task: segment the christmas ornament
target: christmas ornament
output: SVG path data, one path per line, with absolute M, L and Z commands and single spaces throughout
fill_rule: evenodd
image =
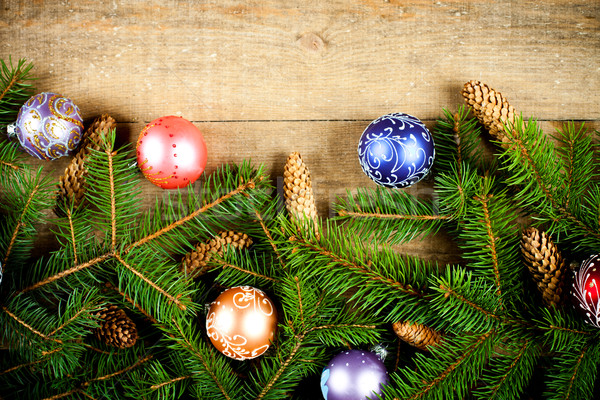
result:
M 63 203 L 69 199 L 73 199 L 75 208 L 82 203 L 86 190 L 85 177 L 87 173 L 85 166 L 85 161 L 92 148 L 99 151 L 99 142 L 101 135 L 106 135 L 116 127 L 116 121 L 111 117 L 107 115 L 102 115 L 93 122 L 84 133 L 82 142 L 79 150 L 65 170 L 64 174 L 60 178 L 58 185 L 57 203 Z
M 77 147 L 80 141 L 83 127 L 83 122 L 79 109 L 71 100 L 56 93 L 44 92 L 31 97 L 21 108 L 18 114 L 16 122 L 8 128 L 9 136 L 15 136 L 19 141 L 24 151 L 40 159 L 53 160 L 67 155 Z
M 467 104 L 472 107 L 474 114 L 477 118 L 488 130 L 491 136 L 500 141 L 503 148 L 508 148 L 510 141 L 511 141 L 505 132 L 505 125 L 509 124 L 514 124 L 516 113 L 514 107 L 509 104 L 507 99 L 500 93 L 494 90 L 487 85 L 477 80 L 471 80 L 465 84 L 463 89 L 462 94 Z
M 207 270 L 207 263 L 215 253 L 222 257 L 224 248 L 228 246 L 237 249 L 246 249 L 251 246 L 253 242 L 250 237 L 244 233 L 238 233 L 234 231 L 223 231 L 206 243 L 200 243 L 196 245 L 194 250 L 185 255 L 182 261 L 180 268 L 181 272 L 193 278 L 203 275 Z
M 317 222 L 318 216 L 311 182 L 310 173 L 299 152 L 294 152 L 289 155 L 284 168 L 284 195 L 286 208 L 290 214 L 290 218 L 296 223 L 303 223 L 306 218 L 313 223 L 314 227 L 317 228 Z
M 400 321 L 393 324 L 393 329 L 398 337 L 407 343 L 422 350 L 429 351 L 429 347 L 437 345 L 441 342 L 441 334 L 433 329 L 424 325 L 407 321 Z
M 325 400 L 364 400 L 368 398 L 375 399 L 377 394 L 381 395 L 382 386 L 388 382 L 389 377 L 383 362 L 373 353 L 368 351 L 354 350 L 349 350 L 341 353 L 334 357 L 323 370 L 321 377 L 321 389 Z
M 154 184 L 164 189 L 171 189 L 184 187 L 197 180 L 204 170 L 207 162 L 207 150 L 201 131 L 193 124 L 184 118 L 175 116 L 167 116 L 156 119 L 144 127 L 137 141 L 137 162 L 145 177 Z
M 395 113 L 382 116 L 369 124 L 363 132 L 358 145 L 358 153 L 361 166 L 366 175 L 376 183 L 385 187 L 398 188 L 407 187 L 423 179 L 429 171 L 433 163 L 435 155 L 434 142 L 431 134 L 420 120 L 410 115 L 401 113 Z
M 238 360 L 252 359 L 261 355 L 268 349 L 274 338 L 277 325 L 277 315 L 274 305 L 263 291 L 249 286 L 239 286 L 224 290 L 210 305 L 206 322 L 207 333 L 212 343 L 220 352 L 229 357 Z
M 135 323 L 129 318 L 125 312 L 114 305 L 110 305 L 96 314 L 100 320 L 100 327 L 95 330 L 95 336 L 100 340 L 111 346 L 119 348 L 127 348 L 133 346 L 137 340 L 137 331 Z
M 523 232 L 521 243 L 521 252 L 523 256 L 524 263 L 528 268 L 533 277 L 542 296 L 544 301 L 547 305 L 560 305 L 563 301 L 563 294 L 565 274 L 567 269 L 567 264 L 557 247 L 553 242 L 550 236 L 532 226 Z
M 572 295 L 576 304 L 576 308 L 583 312 L 586 318 L 587 322 L 600 329 L 600 290 L 598 286 L 600 283 L 600 255 L 593 255 L 583 262 L 579 269 L 575 272 Z

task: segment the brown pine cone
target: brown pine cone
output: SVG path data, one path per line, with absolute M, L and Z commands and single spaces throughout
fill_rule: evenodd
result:
M 564 295 L 565 279 L 568 266 L 561 254 L 549 235 L 535 228 L 531 227 L 523 232 L 521 243 L 521 252 L 523 256 L 524 263 L 527 267 L 532 275 L 535 282 L 542 295 L 544 302 L 548 305 L 560 305 L 564 300 Z
M 239 233 L 232 231 L 223 231 L 207 242 L 197 244 L 194 250 L 184 256 L 180 268 L 181 272 L 194 279 L 207 272 L 207 263 L 215 253 L 222 257 L 225 246 L 230 246 L 236 249 L 247 249 L 252 245 L 252 241 L 250 237 L 244 233 Z
M 422 350 L 428 351 L 430 346 L 438 345 L 441 341 L 442 335 L 433 329 L 424 325 L 407 321 L 400 321 L 393 324 L 394 331 L 398 337 L 409 344 Z
M 129 318 L 125 312 L 114 305 L 110 305 L 96 314 L 100 319 L 100 327 L 95 329 L 94 333 L 97 338 L 108 345 L 120 348 L 127 348 L 132 346 L 136 343 L 138 335 L 135 323 Z
M 501 146 L 508 149 L 511 139 L 506 135 L 504 125 L 514 124 L 516 115 L 514 107 L 509 104 L 507 99 L 500 93 L 494 90 L 482 82 L 475 80 L 471 80 L 465 84 L 463 89 L 462 94 L 467 104 L 472 107 L 474 114 L 478 119 L 488 130 L 491 136 L 497 140 L 502 142 Z
M 290 215 L 291 220 L 298 224 L 303 224 L 306 218 L 313 222 L 316 234 L 318 235 L 317 224 L 318 216 L 312 186 L 309 169 L 303 161 L 301 156 L 298 152 L 294 152 L 289 155 L 284 168 L 284 180 L 283 185 L 285 202 L 286 208 Z
M 105 114 L 96 119 L 88 128 L 85 132 L 77 154 L 72 159 L 70 163 L 65 170 L 65 173 L 60 178 L 58 185 L 57 203 L 59 204 L 73 198 L 75 208 L 82 203 L 86 189 L 85 177 L 87 173 L 84 163 L 86 158 L 90 152 L 90 148 L 99 149 L 98 145 L 99 139 L 102 134 L 106 135 L 116 127 L 116 121 L 111 117 Z

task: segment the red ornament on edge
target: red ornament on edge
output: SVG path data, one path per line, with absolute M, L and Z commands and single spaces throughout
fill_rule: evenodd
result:
M 600 283 L 600 255 L 593 255 L 585 261 L 575 273 L 572 295 L 576 304 L 578 304 L 578 309 L 584 313 L 587 322 L 600 329 L 600 289 L 598 286 Z
M 167 116 L 156 119 L 145 126 L 139 136 L 136 147 L 138 165 L 146 178 L 156 185 L 164 189 L 183 188 L 197 180 L 205 169 L 207 161 L 207 149 L 201 131 L 189 121 L 181 117 L 175 116 Z

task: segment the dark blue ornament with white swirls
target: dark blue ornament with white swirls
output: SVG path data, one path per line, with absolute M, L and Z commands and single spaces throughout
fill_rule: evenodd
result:
M 433 137 L 422 122 L 416 117 L 402 113 L 393 113 L 382 116 L 369 124 L 361 136 L 358 146 L 358 153 L 361 166 L 366 175 L 379 185 L 392 188 L 401 188 L 410 186 L 424 178 L 429 171 L 434 161 L 435 153 Z

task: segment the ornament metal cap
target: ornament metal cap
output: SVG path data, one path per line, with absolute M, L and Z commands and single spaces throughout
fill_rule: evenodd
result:
M 373 353 L 383 362 L 384 362 L 388 354 L 387 346 L 386 346 L 382 344 L 379 344 L 372 346 L 369 350 Z
M 16 122 L 13 122 L 6 127 L 8 137 L 11 138 L 15 136 L 16 134 Z

